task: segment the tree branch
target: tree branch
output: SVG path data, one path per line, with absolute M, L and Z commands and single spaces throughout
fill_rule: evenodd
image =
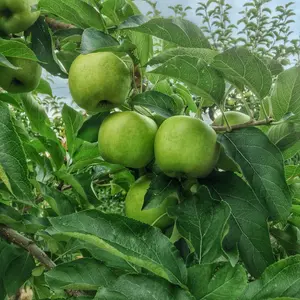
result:
M 75 28 L 75 26 L 61 22 L 49 17 L 45 17 L 47 18 L 45 20 L 49 27 L 54 31 L 58 30 L 65 29 Z
M 213 129 L 217 132 L 232 131 L 232 130 L 244 128 L 257 126 L 270 125 L 274 120 L 271 118 L 267 119 L 269 120 L 263 120 L 253 121 L 253 120 L 249 122 L 241 124 L 235 125 L 230 126 L 230 130 L 229 131 L 227 126 L 212 126 Z
M 0 225 L 0 236 L 4 238 L 4 239 L 21 247 L 28 251 L 31 255 L 35 258 L 48 269 L 53 269 L 56 265 L 47 255 L 44 251 L 39 248 L 33 241 L 25 237 L 14 230 L 4 225 Z

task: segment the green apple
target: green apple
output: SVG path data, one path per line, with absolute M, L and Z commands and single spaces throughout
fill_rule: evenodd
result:
M 7 34 L 14 33 L 18 33 L 24 31 L 34 24 L 38 18 L 41 13 L 37 11 L 32 13 L 32 6 L 37 5 L 39 0 L 0 0 L 0 32 Z
M 222 146 L 219 159 L 217 163 L 217 167 L 220 169 L 227 171 L 234 171 L 232 172 L 239 171 L 239 170 L 237 166 L 225 153 L 225 151 L 223 147 Z M 229 125 L 236 125 L 246 123 L 250 121 L 251 119 L 249 116 L 240 112 L 234 111 L 228 111 L 224 113 L 228 121 Z M 225 125 L 225 121 L 223 115 L 219 115 L 215 120 L 213 124 L 214 125 L 219 126 L 223 126 Z
M 41 66 L 37 62 L 30 60 L 19 58 L 8 57 L 7 59 L 15 66 L 20 69 L 12 69 L 0 66 L 0 86 L 5 90 L 10 93 L 26 93 L 31 91 L 35 89 L 39 84 L 41 76 L 42 70 Z
M 107 111 L 118 106 L 122 105 L 125 101 L 130 91 L 131 87 L 132 76 L 130 70 L 121 58 L 110 52 L 101 52 L 97 53 L 92 53 L 85 55 L 79 55 L 72 64 L 69 73 L 69 85 L 72 96 L 75 102 L 82 108 L 92 113 L 103 111 Z
M 217 136 L 214 130 L 209 125 L 198 119 L 187 116 L 174 116 L 167 119 L 159 128 L 155 140 L 155 147 L 154 145 L 156 162 L 160 169 L 170 177 L 179 177 L 185 175 L 189 177 L 200 178 L 205 177 L 211 173 L 219 157 L 219 145 L 217 142 Z
M 134 168 L 141 168 L 146 166 L 154 158 L 154 141 L 157 130 L 157 125 L 152 119 L 132 111 L 128 111 L 124 112 L 117 112 L 110 115 L 105 119 L 101 125 L 99 132 L 99 147 L 101 155 L 107 162 L 124 165 L 124 166 Z
M 151 180 L 147 176 L 143 176 L 134 183 L 129 190 L 125 200 L 125 210 L 126 216 L 145 223 L 156 226 L 160 228 L 164 228 L 172 224 L 173 220 L 166 215 L 166 211 L 169 206 L 174 206 L 177 202 L 177 198 L 174 196 L 169 196 L 163 201 L 159 207 L 148 209 L 142 210 L 143 205 L 144 201 L 144 197 L 150 185 Z

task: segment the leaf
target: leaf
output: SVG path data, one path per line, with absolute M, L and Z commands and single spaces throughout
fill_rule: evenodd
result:
M 300 83 L 300 67 L 292 67 L 278 75 L 277 79 L 275 83 L 271 97 L 271 101 L 272 105 L 273 113 L 275 120 L 279 120 L 285 115 L 290 112 L 294 113 L 295 117 L 293 118 L 296 122 L 300 120 L 300 87 L 299 89 Z
M 143 205 L 143 209 L 149 209 L 159 207 L 165 200 L 167 198 L 170 196 L 178 196 L 178 189 L 179 183 L 176 179 L 168 177 L 162 173 L 161 173 L 152 178 L 150 185 L 145 195 L 145 197 Z
M 20 100 L 18 96 L 19 95 L 14 94 L 4 93 L 0 93 L 0 101 L 2 101 L 15 107 L 20 109 L 21 108 L 20 104 Z
M 6 57 L 10 57 L 26 59 L 36 61 L 38 61 L 38 59 L 35 55 L 33 51 L 24 44 L 24 43 L 16 41 L 1 39 L 0 37 L 0 51 L 1 57 L 5 56 Z
M 276 228 L 271 228 L 270 231 L 271 234 L 284 249 L 289 256 L 292 255 L 300 254 L 300 232 L 298 228 L 294 226 L 290 225 L 283 229 L 285 230 L 281 230 Z
M 151 73 L 159 74 L 177 79 L 188 85 L 194 93 L 202 97 L 207 100 L 220 104 L 223 99 L 225 91 L 225 82 L 221 74 L 209 65 L 211 58 L 215 55 L 214 51 L 207 49 L 187 49 L 179 48 L 169 50 L 155 57 L 147 63 L 151 66 L 159 64 L 160 65 L 153 70 L 149 71 Z
M 43 106 L 39 104 L 37 99 L 35 98 L 30 94 L 22 94 L 20 97 L 24 107 L 24 109 L 28 118 L 29 118 L 32 129 L 32 130 L 41 135 L 56 142 L 58 141 L 58 140 L 55 133 L 50 126 L 52 124 L 51 123 L 47 114 Z
M 226 225 L 230 215 L 230 207 L 224 202 L 214 201 L 205 187 L 202 187 L 194 196 L 187 199 L 176 207 L 168 209 L 168 213 L 171 217 L 176 218 L 176 225 L 179 232 L 182 236 L 189 240 L 195 251 L 199 264 L 209 264 L 214 262 L 224 254 L 221 246 L 224 234 L 225 226 Z
M 224 76 L 228 81 L 232 82 L 236 81 L 245 85 L 261 100 L 269 94 L 272 83 L 272 78 L 271 73 L 262 61 L 254 54 L 250 52 L 247 48 L 242 47 L 238 47 L 227 50 L 216 56 L 211 66 L 222 72 Z
M 227 252 L 235 251 L 237 246 L 240 256 L 250 274 L 255 277 L 259 277 L 266 267 L 273 263 L 274 261 L 266 218 L 266 211 L 253 191 L 243 180 L 233 173 L 229 172 L 223 172 L 216 175 L 211 182 L 205 182 L 211 192 L 213 199 L 225 201 L 231 207 L 231 216 L 229 220 L 229 231 L 224 240 L 223 249 Z
M 20 69 L 20 68 L 13 65 L 4 55 L 0 53 L 0 66 L 6 67 L 12 69 L 16 70 Z
M 91 116 L 85 120 L 78 132 L 78 133 L 77 137 L 91 143 L 98 142 L 98 139 L 99 129 L 103 121 L 109 114 L 109 112 L 102 112 Z
M 40 82 L 37 88 L 36 88 L 34 92 L 38 94 L 49 95 L 51 97 L 53 97 L 52 89 L 48 81 L 42 78 L 41 77 Z
M 271 142 L 275 144 L 281 151 L 284 151 L 290 148 L 296 143 L 300 140 L 300 124 L 298 123 L 297 123 L 286 122 L 281 124 L 277 125 L 271 127 L 267 133 L 268 136 Z
M 155 228 L 143 223 L 118 215 L 106 214 L 98 210 L 87 210 L 79 213 L 57 218 L 49 218 L 53 228 L 47 231 L 51 234 L 56 234 L 68 236 L 83 240 L 126 260 L 136 265 L 144 268 L 159 276 L 164 278 L 173 283 L 183 286 L 185 285 L 187 273 L 182 259 L 176 249 L 166 236 L 161 233 L 159 229 Z
M 52 34 L 44 18 L 40 18 L 28 29 L 31 33 L 31 47 L 38 59 L 45 63 L 42 67 L 51 74 L 55 76 L 59 76 L 65 78 L 67 77 L 65 72 L 62 68 L 58 60 L 56 55 L 54 42 L 52 36 Z M 50 4 L 50 1 L 44 0 L 42 1 L 46 1 Z
M 228 299 L 233 300 L 237 300 L 243 292 L 247 285 L 247 276 L 244 268 L 240 265 L 233 267 L 228 263 L 216 267 L 216 265 L 196 265 L 188 269 L 188 286 L 191 292 L 197 299 L 214 300 L 223 300 Z
M 26 159 L 22 145 L 13 125 L 9 109 L 4 103 L 0 101 L 0 164 L 2 172 L 4 172 L 6 180 L 9 179 L 9 186 L 15 196 L 17 201 L 30 205 L 32 203 L 33 197 L 31 186 L 28 177 L 28 172 Z
M 210 44 L 200 29 L 193 23 L 187 20 L 180 18 L 174 18 L 170 19 L 158 18 L 150 19 L 150 21 L 147 17 L 140 15 L 136 15 L 130 17 L 123 23 L 119 26 L 119 29 L 123 29 L 145 33 L 173 43 L 183 47 L 192 48 L 210 48 Z
M 69 106 L 65 104 L 63 107 L 62 112 L 62 118 L 65 125 L 65 129 L 67 141 L 68 151 L 71 157 L 72 157 L 74 153 L 76 150 L 80 145 L 79 143 L 76 143 L 76 137 L 79 130 L 83 124 L 84 119 L 83 115 L 75 110 Z
M 74 201 L 71 197 L 60 192 L 56 189 L 49 187 L 48 186 L 41 183 L 40 184 L 40 188 L 46 202 L 47 201 L 48 202 L 50 206 L 53 210 L 58 216 L 70 214 L 75 212 L 75 208 Z
M 82 37 L 81 48 L 81 53 L 86 54 L 94 52 L 106 51 L 113 52 L 126 52 L 131 51 L 135 49 L 134 45 L 128 41 L 124 41 L 120 44 L 117 40 L 110 35 L 103 32 L 95 29 L 93 28 L 89 28 L 84 30 Z
M 240 299 L 247 300 L 262 300 L 271 298 L 282 297 L 298 297 L 300 292 L 299 277 L 300 279 L 300 255 L 295 255 L 279 261 L 268 267 L 262 275 L 261 278 L 249 284 L 245 292 Z
M 0 263 L 1 267 L 0 272 L 0 296 L 2 292 L 5 296 L 7 294 L 10 296 L 14 295 L 24 282 L 30 278 L 31 272 L 35 266 L 34 260 L 29 253 L 22 249 L 16 247 L 5 242 L 0 239 Z M 1 288 L 2 285 L 3 291 Z
M 134 10 L 132 6 L 128 2 L 130 1 L 120 0 L 107 0 L 103 2 L 102 7 L 101 13 L 102 13 L 108 17 L 112 20 L 114 24 L 119 24 L 124 21 L 129 17 L 133 15 L 134 15 Z
M 61 264 L 56 267 L 45 274 L 45 278 L 47 283 L 51 289 L 61 289 L 84 290 L 96 290 L 100 287 L 106 286 L 111 283 L 116 279 L 116 275 L 109 269 L 104 265 L 95 259 L 87 258 L 75 260 L 74 261 Z
M 97 29 L 102 30 L 103 26 L 99 13 L 91 6 L 84 2 L 80 0 L 58 0 L 54 1 L 44 0 L 39 0 L 39 7 L 42 12 L 52 14 L 58 17 L 67 23 L 70 23 L 80 28 L 86 28 L 93 27 Z
M 155 91 L 150 91 L 139 94 L 138 94 L 131 100 L 131 104 L 137 106 L 141 106 L 145 107 L 158 114 L 167 118 L 172 116 L 176 114 L 177 108 L 175 100 L 171 97 L 165 94 Z
M 284 220 L 288 217 L 292 200 L 285 179 L 283 161 L 282 156 L 277 147 L 272 144 L 265 134 L 261 132 L 258 128 L 247 128 L 219 135 L 218 139 L 224 148 L 226 153 L 232 160 L 238 164 L 244 176 L 253 190 L 257 198 L 261 204 L 268 212 L 268 216 L 273 220 Z
M 285 176 L 288 183 L 290 183 L 294 178 L 299 176 L 300 174 L 300 165 L 285 165 Z
M 105 288 L 100 289 L 94 299 L 97 300 L 131 300 L 135 299 L 142 300 L 154 300 L 158 299 L 169 300 L 195 300 L 193 296 L 186 291 L 183 290 L 177 287 L 173 286 L 166 281 L 156 277 L 152 277 L 143 275 L 132 275 L 124 275 L 119 277 L 117 281 L 112 285 Z

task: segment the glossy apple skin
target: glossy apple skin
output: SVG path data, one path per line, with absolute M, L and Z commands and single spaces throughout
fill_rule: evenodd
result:
M 41 76 L 42 70 L 41 66 L 35 61 L 18 58 L 7 57 L 7 59 L 15 66 L 20 69 L 12 69 L 0 66 L 0 86 L 5 90 L 10 93 L 26 93 L 31 91 L 35 89 L 39 84 Z
M 125 210 L 126 216 L 145 223 L 151 225 L 153 224 L 155 226 L 163 229 L 172 224 L 174 221 L 166 215 L 162 217 L 161 216 L 166 213 L 168 207 L 171 206 L 176 205 L 177 201 L 177 198 L 173 196 L 170 196 L 165 199 L 159 207 L 143 210 L 142 211 L 142 207 L 144 202 L 144 197 L 150 185 L 151 180 L 147 176 L 143 176 L 136 181 L 131 187 L 126 197 L 125 202 Z
M 108 162 L 116 164 L 120 164 L 132 168 L 144 168 L 154 157 L 154 141 L 157 130 L 156 122 L 151 119 L 138 113 L 131 111 L 127 111 L 125 112 L 117 112 L 110 115 L 103 121 L 100 128 L 98 142 L 101 156 Z
M 217 142 L 217 136 L 214 130 L 208 125 L 199 119 L 194 118 L 187 116 L 173 116 L 164 121 L 158 130 L 155 140 L 155 156 L 156 162 L 160 169 L 166 174 L 171 177 L 178 177 L 185 176 L 195 178 L 203 178 L 210 174 L 214 168 L 219 156 L 219 145 Z
M 40 15 L 39 11 L 32 12 L 32 7 L 38 4 L 38 0 L 0 0 L 0 32 L 7 34 L 18 33 L 27 30 L 30 26 L 34 24 Z
M 71 95 L 78 106 L 91 113 L 95 113 L 103 111 L 107 111 L 124 104 L 125 101 L 131 89 L 132 76 L 130 71 L 126 64 L 117 56 L 110 52 L 100 52 L 98 53 L 92 53 L 85 55 L 79 55 L 72 64 L 69 73 L 69 84 Z

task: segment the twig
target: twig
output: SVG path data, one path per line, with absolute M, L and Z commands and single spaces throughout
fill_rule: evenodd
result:
M 45 20 L 49 27 L 54 31 L 58 30 L 65 29 L 75 28 L 75 26 L 61 22 L 49 17 L 45 17 L 47 18 Z
M 253 121 L 253 120 L 249 122 L 241 124 L 236 125 L 232 125 L 230 126 L 231 130 L 239 129 L 244 128 L 256 126 L 269 125 L 273 122 L 273 120 L 272 118 L 268 118 L 268 120 L 263 119 L 265 120 Z M 213 129 L 217 132 L 227 131 L 228 129 L 228 127 L 226 126 L 212 126 Z
M 7 240 L 8 241 L 13 243 L 25 249 L 26 250 L 35 258 L 48 269 L 53 269 L 56 265 L 47 255 L 44 251 L 39 248 L 33 241 L 25 237 L 14 230 L 4 225 L 0 225 L 0 236 Z

